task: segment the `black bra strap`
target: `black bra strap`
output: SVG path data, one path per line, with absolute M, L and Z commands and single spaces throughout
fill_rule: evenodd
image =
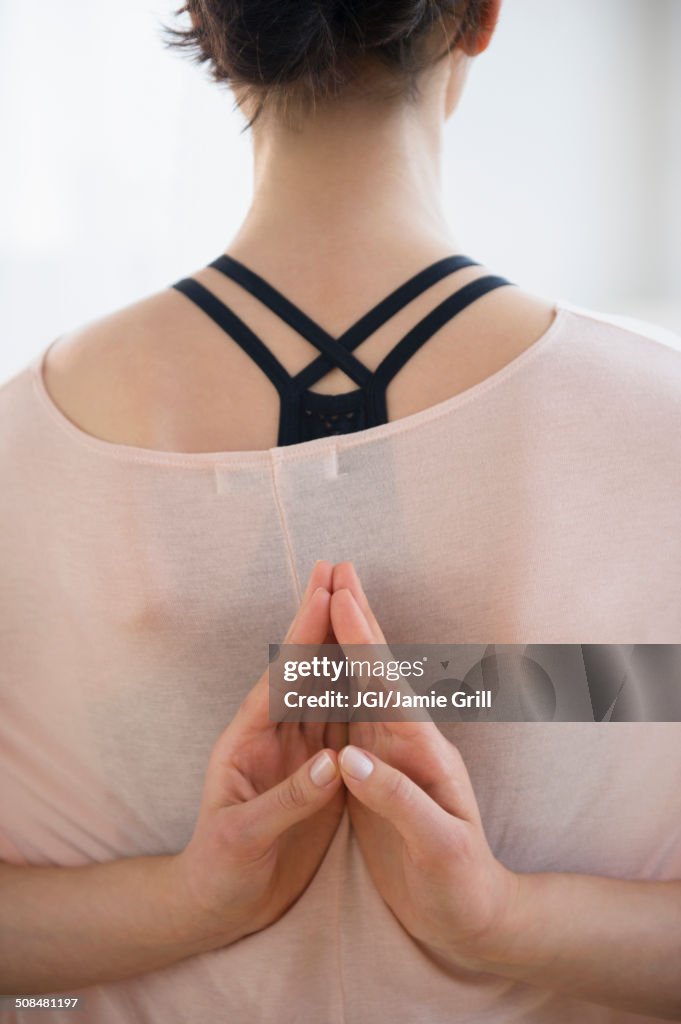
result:
M 500 276 L 489 275 L 472 281 L 445 299 L 411 329 L 404 337 L 384 358 L 374 372 L 370 388 L 371 421 L 378 422 L 387 419 L 386 400 L 386 388 L 390 382 L 416 351 L 420 348 L 443 326 L 454 317 L 480 298 L 492 291 L 504 286 L 514 286 L 512 282 Z
M 208 265 L 219 270 L 257 298 L 273 312 L 323 353 L 331 358 L 330 366 L 338 366 L 360 387 L 366 386 L 370 380 L 371 374 L 367 367 L 339 345 L 336 339 L 323 329 L 282 294 L 261 277 L 231 257 L 222 255 Z M 297 386 L 298 391 L 303 389 Z
M 352 350 L 412 300 L 437 281 L 458 269 L 479 264 L 465 256 L 447 257 L 413 276 L 370 310 L 338 338 L 334 338 L 259 276 L 230 257 L 223 255 L 211 264 L 244 287 L 323 353 L 294 378 L 250 328 L 224 303 L 194 278 L 184 278 L 171 286 L 192 301 L 232 338 L 254 361 L 277 388 L 281 402 L 279 444 L 289 443 L 286 439 L 295 435 L 299 396 L 334 366 L 338 366 L 365 391 L 367 398 L 367 426 L 387 421 L 386 394 L 387 385 L 417 350 L 446 323 L 478 299 L 494 289 L 513 284 L 505 278 L 491 275 L 476 279 L 459 289 L 439 304 L 412 328 L 385 357 L 373 373 L 352 355 Z
M 242 349 L 252 358 L 274 384 L 281 396 L 291 391 L 292 378 L 283 366 L 250 328 L 220 300 L 194 278 L 185 278 L 175 283 L 172 287 L 183 294 L 192 301 L 239 344 Z
M 462 255 L 448 257 L 428 267 L 397 288 L 340 336 L 337 341 L 351 352 L 355 349 L 388 321 L 422 293 L 447 276 L 461 269 L 480 265 L 468 257 Z M 296 382 L 301 383 L 304 388 L 309 388 L 328 372 L 332 367 L 324 357 L 320 356 L 296 376 Z
M 239 284 L 297 331 L 323 353 L 292 378 L 298 392 L 308 389 L 334 367 L 339 366 L 357 383 L 365 385 L 369 382 L 364 365 L 351 357 L 353 367 L 360 367 L 363 381 L 347 369 L 342 350 L 350 353 L 392 317 L 422 293 L 446 276 L 466 267 L 480 265 L 465 255 L 448 256 L 436 262 L 411 277 L 370 310 L 339 337 L 335 338 L 313 321 L 279 291 L 257 274 L 232 257 L 224 254 L 208 264 Z

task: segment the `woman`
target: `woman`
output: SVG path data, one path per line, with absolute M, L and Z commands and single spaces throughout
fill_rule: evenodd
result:
M 673 347 L 531 294 L 463 255 L 440 209 L 440 150 L 445 123 L 459 101 L 469 64 L 491 41 L 501 0 L 332 3 L 198 0 L 187 5 L 193 27 L 177 39 L 230 85 L 254 132 L 254 198 L 245 220 L 223 255 L 167 289 L 60 337 L 0 391 L 2 802 L 2 992 L 78 996 L 91 1021 L 451 1022 L 628 1022 L 681 1018 L 681 735 L 676 723 L 523 723 L 318 726 L 270 723 L 263 661 L 268 641 L 321 642 L 677 643 L 681 632 L 681 546 L 678 538 L 681 359 Z

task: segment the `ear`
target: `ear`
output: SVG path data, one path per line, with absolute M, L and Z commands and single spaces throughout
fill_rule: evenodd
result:
M 468 31 L 461 38 L 458 45 L 469 57 L 476 57 L 487 49 L 491 41 L 499 18 L 502 0 L 478 0 L 481 4 L 481 10 L 479 22 L 479 28 L 475 31 Z

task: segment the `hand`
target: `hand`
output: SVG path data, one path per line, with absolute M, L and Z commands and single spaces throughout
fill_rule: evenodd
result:
M 342 744 L 325 723 L 274 723 L 269 721 L 268 674 L 266 670 L 212 750 L 195 831 L 186 849 L 177 858 L 178 875 L 207 926 L 221 934 L 225 944 L 273 923 L 300 896 L 314 875 L 334 835 L 344 808 L 345 794 L 339 774 L 336 749 Z M 329 608 L 332 565 L 322 560 L 313 568 L 300 608 L 283 642 L 311 644 L 327 643 L 330 632 Z
M 505 940 L 507 921 L 518 890 L 518 878 L 494 857 L 485 836 L 475 795 L 462 757 L 432 722 L 350 723 L 350 744 L 340 752 L 340 770 L 349 793 L 348 808 L 361 850 L 376 887 L 408 933 L 450 963 L 481 970 L 489 958 L 496 959 Z M 334 566 L 330 614 L 333 631 L 339 645 L 387 643 L 351 563 L 345 562 Z

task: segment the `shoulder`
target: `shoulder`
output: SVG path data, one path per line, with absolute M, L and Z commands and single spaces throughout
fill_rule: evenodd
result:
M 656 410 L 678 416 L 681 411 L 681 335 L 661 325 L 624 315 L 600 312 L 567 302 L 561 302 L 571 342 L 562 349 L 566 379 L 596 397 L 609 398 L 621 405 L 628 402 L 631 414 L 645 408 L 654 416 Z
M 51 403 L 85 433 L 112 443 L 162 451 L 211 451 L 255 447 L 247 430 L 257 404 L 269 401 L 271 384 L 238 346 L 225 344 L 225 333 L 179 291 L 168 286 L 97 319 L 77 326 L 59 337 L 46 353 L 42 368 L 43 385 Z M 201 269 L 192 275 L 205 284 L 205 273 Z
M 234 347 L 225 345 L 223 333 L 177 290 L 168 287 L 90 322 L 79 325 L 60 336 L 46 352 L 42 367 L 43 384 L 52 404 L 85 433 L 113 443 L 160 450 L 213 450 L 232 405 L 239 407 L 239 396 L 231 398 L 231 383 L 241 369 L 235 357 Z
M 605 312 L 580 306 L 571 302 L 561 301 L 560 306 L 572 319 L 573 323 L 594 346 L 594 353 L 607 357 L 616 355 L 625 360 L 637 358 L 653 365 L 659 360 L 673 367 L 681 365 L 681 334 L 659 324 L 649 321 L 622 314 Z
M 136 444 L 145 431 L 144 419 L 158 404 L 169 389 L 167 366 L 176 365 L 183 349 L 187 350 L 187 330 L 183 320 L 186 312 L 180 296 L 167 289 L 140 299 L 97 319 L 76 326 L 61 335 L 45 354 L 42 366 L 43 383 L 52 401 L 76 424 L 95 436 L 106 438 L 112 433 L 124 444 Z
M 551 357 L 543 361 L 540 380 L 535 382 L 536 402 L 548 443 L 564 453 L 566 474 L 577 481 L 582 477 L 609 491 L 613 498 L 629 500 L 636 491 L 643 508 L 676 508 L 681 497 L 681 475 L 678 471 L 681 449 L 681 336 L 659 325 L 616 314 L 607 314 L 562 302 L 562 326 L 558 343 L 551 348 Z

